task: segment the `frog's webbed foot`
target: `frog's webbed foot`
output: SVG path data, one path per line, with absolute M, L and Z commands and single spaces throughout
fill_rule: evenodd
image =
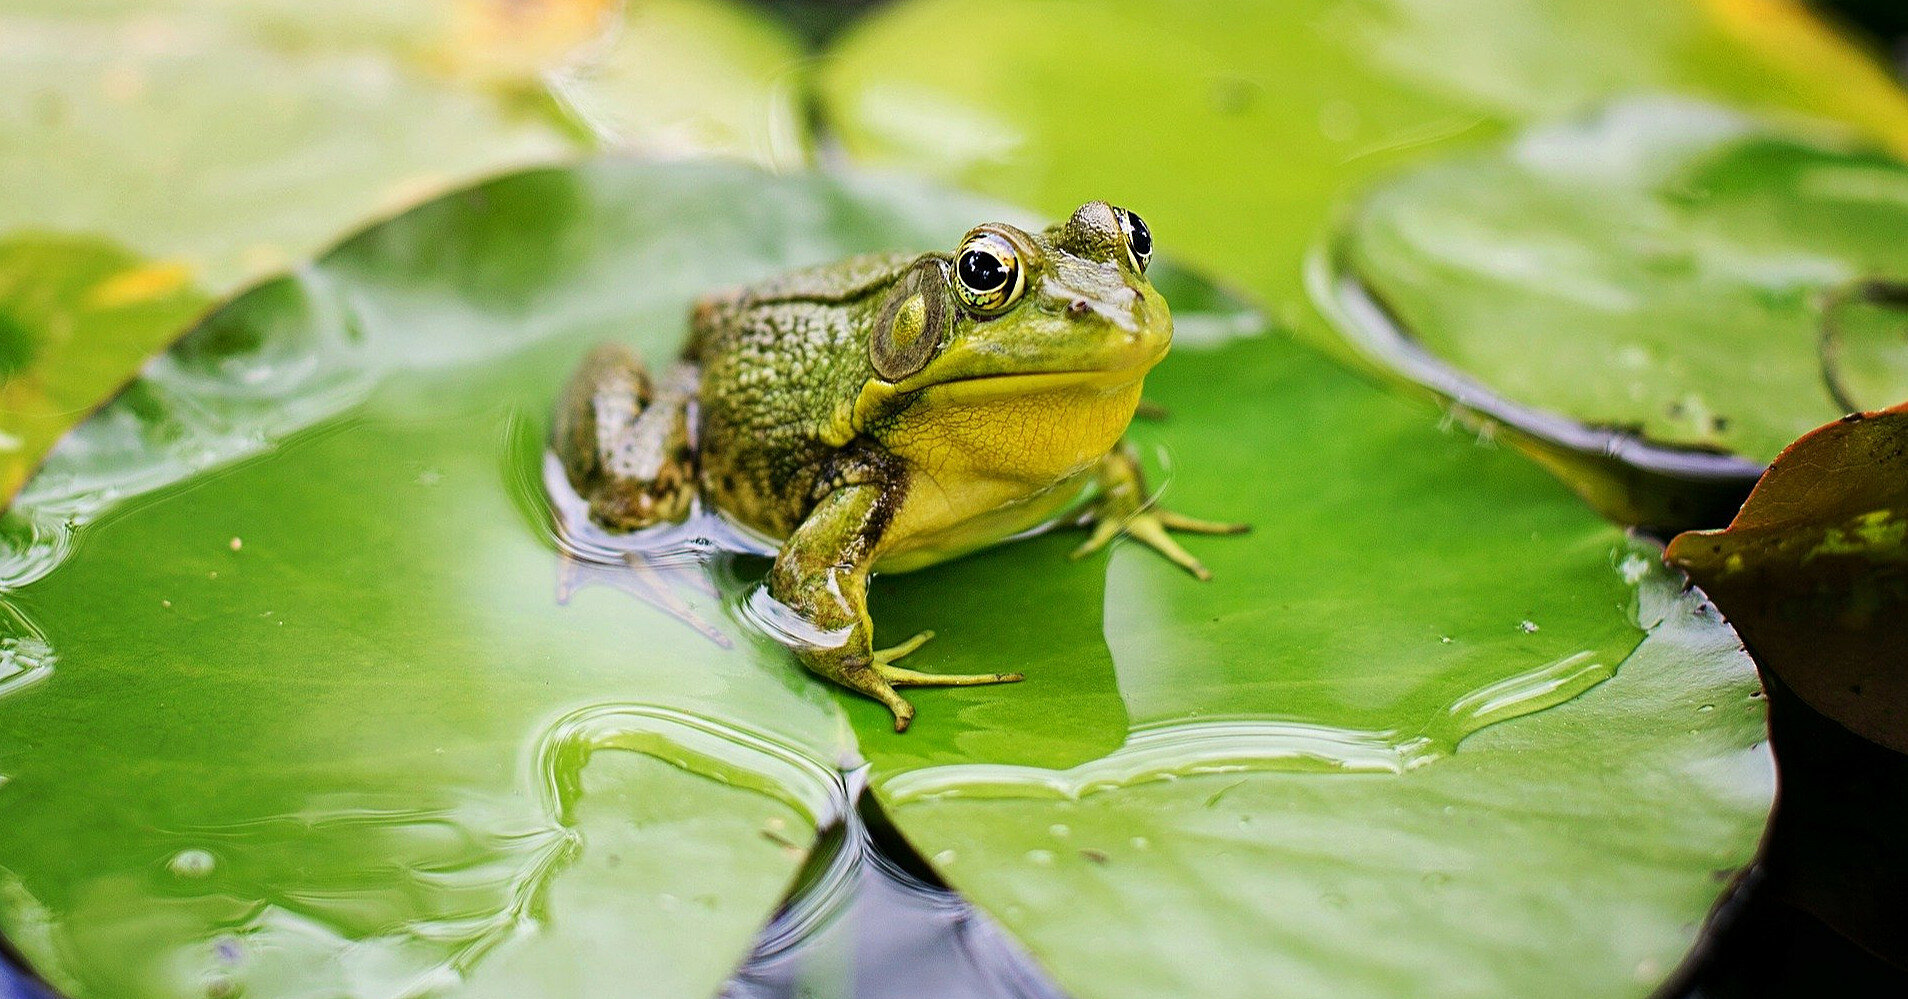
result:
M 1146 493 L 1139 466 L 1128 449 L 1123 446 L 1106 457 L 1099 472 L 1101 493 L 1087 510 L 1085 522 L 1092 526 L 1089 536 L 1071 555 L 1077 560 L 1104 548 L 1114 537 L 1125 534 L 1149 546 L 1202 581 L 1211 579 L 1211 572 L 1171 536 L 1170 531 L 1204 534 L 1239 534 L 1249 530 L 1249 525 L 1205 520 L 1187 516 L 1155 506 Z
M 894 715 L 896 732 L 906 731 L 914 715 L 912 707 L 894 688 L 916 686 L 970 686 L 1021 681 L 1025 677 L 1019 673 L 955 674 L 929 673 L 892 665 L 895 661 L 914 652 L 934 636 L 933 631 L 924 631 L 898 645 L 874 651 L 867 666 L 860 670 L 843 670 L 840 677 L 843 684 L 883 703 Z
M 553 425 L 552 442 L 572 486 L 587 503 L 592 520 L 614 531 L 628 531 L 685 518 L 695 497 L 697 462 L 688 412 L 697 390 L 698 372 L 692 364 L 677 364 L 653 381 L 636 356 L 620 345 L 604 344 L 587 355 L 564 390 Z

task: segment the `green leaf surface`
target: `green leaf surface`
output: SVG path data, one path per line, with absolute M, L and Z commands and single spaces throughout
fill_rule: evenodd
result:
M 418 208 L 218 310 L 56 451 L 9 520 L 0 738 L 0 932 L 74 996 L 397 994 L 426 985 L 460 995 L 619 994 L 641 979 L 657 994 L 708 995 L 738 959 L 837 801 L 834 766 L 855 760 L 840 702 L 900 828 L 1084 999 L 1149 992 L 1370 992 L 1413 976 L 1448 976 L 1454 990 L 1639 995 L 1679 961 L 1728 872 L 1748 862 L 1771 799 L 1753 672 L 1719 622 L 1663 609 L 1643 552 L 1516 455 L 1482 448 L 1281 336 L 1225 294 L 1162 262 L 1158 280 L 1180 316 L 1176 352 L 1148 383 L 1169 416 L 1134 433 L 1176 508 L 1254 523 L 1251 536 L 1193 540 L 1219 579 L 1200 585 L 1144 550 L 1070 562 L 1064 533 L 878 583 L 872 608 L 884 636 L 936 627 L 922 669 L 1011 663 L 1032 675 L 1019 686 L 916 691 L 916 728 L 896 736 L 877 705 L 835 694 L 743 622 L 761 560 L 726 555 L 695 567 L 719 525 L 693 521 L 673 558 L 639 565 L 542 498 L 542 428 L 561 381 L 591 341 L 620 338 L 656 359 L 674 351 L 693 295 L 785 268 L 876 248 L 945 246 L 994 210 L 939 190 L 849 179 L 608 163 L 512 176 Z
M 650 0 L 623 5 L 583 0 L 319 4 L 222 0 L 30 2 L 0 10 L 0 57 L 9 81 L 0 101 L 0 240 L 46 239 L 63 246 L 92 243 L 217 296 L 305 259 L 355 226 L 488 174 L 610 146 L 657 155 L 732 155 L 771 165 L 799 166 L 807 152 L 795 95 L 799 46 L 760 15 L 720 0 Z M 153 304 L 137 315 L 88 320 L 69 332 L 14 323 L 0 340 L 47 357 L 34 384 L 8 387 L 9 398 L 43 390 L 57 394 L 57 406 L 6 407 L 0 431 L 19 444 L 9 452 L 0 498 L 8 498 L 51 441 L 131 375 L 137 364 L 182 331 L 196 309 L 165 318 Z M 33 262 L 35 280 L 70 289 L 99 276 L 90 256 L 55 274 L 61 253 L 48 250 Z
M 778 646 L 745 631 L 726 609 L 763 568 L 759 560 L 694 569 L 698 523 L 682 539 L 689 568 L 633 570 L 606 539 L 559 544 L 540 478 L 545 419 L 562 380 L 590 343 L 615 337 L 664 358 L 681 342 L 689 299 L 713 288 L 872 248 L 952 243 L 977 211 L 945 195 L 805 177 L 778 181 L 741 168 L 607 166 L 517 175 L 432 203 L 360 235 L 313 266 L 254 290 L 212 315 L 56 452 L 9 520 L 0 671 L 0 932 L 71 996 L 334 995 L 623 995 L 634 980 L 650 995 L 708 996 L 733 969 L 793 876 L 817 827 L 842 806 L 838 766 L 855 758 L 832 698 Z
M 1189 541 L 1216 576 L 1202 585 L 1138 546 L 1115 551 L 1101 591 L 1070 586 L 1062 539 L 1016 547 L 884 584 L 876 619 L 895 636 L 934 625 L 933 670 L 1024 667 L 1030 676 L 1012 700 L 972 690 L 918 693 L 915 727 L 896 737 L 877 707 L 847 703 L 889 817 L 956 887 L 1001 919 L 1075 996 L 1648 995 L 1679 962 L 1728 877 L 1753 856 L 1773 790 L 1755 671 L 1727 628 L 1660 576 L 1653 548 L 1629 542 L 1520 457 L 1435 430 L 1411 403 L 1389 397 L 1291 342 L 1259 336 L 1203 343 L 1182 338 L 1147 390 L 1172 416 L 1134 435 L 1170 469 L 1162 499 L 1173 508 L 1253 524 L 1249 537 Z M 1125 722 L 1124 745 L 1084 763 L 1053 759 L 1047 745 L 1068 737 L 1096 742 Z M 1081 618 L 1099 622 L 1105 642 L 1052 665 Z M 985 604 L 965 595 L 993 579 L 1016 595 Z
M 1425 166 L 1381 187 L 1361 206 L 1344 242 L 1345 267 L 1394 314 L 1404 331 L 1438 358 L 1519 404 L 1554 411 L 1582 424 L 1622 428 L 1652 443 L 1735 454 L 1764 464 L 1792 440 L 1846 411 L 1834 392 L 1838 381 L 1873 405 L 1908 398 L 1908 363 L 1894 363 L 1908 339 L 1850 312 L 1839 340 L 1825 336 L 1829 313 L 1845 287 L 1908 275 L 1908 167 L 1882 154 L 1812 142 L 1712 106 L 1645 101 L 1616 107 L 1590 120 L 1535 128 L 1501 147 Z
M 904 0 L 872 16 L 832 48 L 817 80 L 825 123 L 860 161 L 907 167 L 1057 215 L 1091 197 L 1105 197 L 1140 212 L 1186 259 L 1261 296 L 1303 336 L 1336 350 L 1338 338 L 1310 313 L 1304 262 L 1323 242 L 1344 199 L 1374 178 L 1443 150 L 1488 139 L 1515 124 L 1575 111 L 1633 91 L 1687 93 L 1763 107 L 1774 113 L 1846 120 L 1898 150 L 1908 149 L 1908 101 L 1875 65 L 1783 0 L 1352 0 L 1173 2 L 1145 0 Z
M 208 306 L 208 297 L 192 285 L 184 268 L 150 263 L 111 244 L 75 238 L 20 236 L 0 241 L 0 497 L 12 496 L 57 439 L 127 380 L 139 364 Z
M 1374 364 L 1334 326 L 1325 262 L 1332 237 L 1367 186 L 1412 165 L 1492 142 L 1523 125 L 1581 112 L 1631 94 L 1672 94 L 1736 104 L 1804 128 L 1839 121 L 1900 154 L 1908 150 L 1908 96 L 1873 61 L 1786 0 L 1299 0 L 1292 2 L 1155 3 L 1148 0 L 906 0 L 871 18 L 834 48 L 817 79 L 824 122 L 857 160 L 920 171 L 1057 214 L 1088 198 L 1105 197 L 1140 212 L 1183 258 L 1256 294 L 1282 326 L 1350 363 Z M 1754 463 L 1662 461 L 1596 435 L 1560 453 L 1540 436 L 1512 431 L 1503 437 L 1561 473 L 1599 508 L 1631 524 L 1719 525 L 1754 481 Z M 1519 368 L 1564 384 L 1576 370 L 1533 354 Z

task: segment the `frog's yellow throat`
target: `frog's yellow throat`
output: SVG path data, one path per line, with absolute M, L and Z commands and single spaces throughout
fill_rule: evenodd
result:
M 1082 483 L 1122 436 L 1136 411 L 1147 365 L 1116 371 L 1068 372 L 989 376 L 946 382 L 923 389 L 914 402 L 885 425 L 879 436 L 886 449 L 904 462 L 909 472 L 903 501 L 882 541 L 884 571 L 898 571 L 950 558 L 1049 521 L 1077 498 Z

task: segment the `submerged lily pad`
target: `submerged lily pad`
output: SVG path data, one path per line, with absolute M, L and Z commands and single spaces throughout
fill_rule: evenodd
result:
M 1619 107 L 1587 122 L 1539 127 L 1498 149 L 1438 162 L 1382 186 L 1360 208 L 1342 244 L 1343 268 L 1413 343 L 1453 371 L 1417 368 L 1396 335 L 1353 318 L 1343 327 L 1389 363 L 1462 400 L 1465 380 L 1528 411 L 1554 413 L 1580 425 L 1553 429 L 1534 416 L 1525 429 L 1568 440 L 1594 426 L 1628 435 L 1639 466 L 1655 461 L 1673 481 L 1680 465 L 1730 467 L 1700 454 L 1736 455 L 1734 476 L 1743 493 L 1764 464 L 1791 440 L 1844 412 L 1846 394 L 1887 401 L 1908 397 L 1908 364 L 1887 362 L 1902 350 L 1900 306 L 1843 291 L 1908 276 L 1908 169 L 1885 155 L 1829 146 L 1769 129 L 1733 112 L 1702 105 L 1648 101 Z M 1599 461 L 1613 449 L 1608 441 L 1578 445 L 1585 462 Z M 1634 516 L 1657 500 L 1636 494 L 1613 513 Z
M 0 241 L 0 499 L 12 496 L 56 440 L 128 380 L 136 367 L 208 306 L 209 298 L 193 284 L 182 265 L 150 262 L 106 242 L 70 238 L 22 236 Z
M 838 767 L 855 762 L 845 711 L 898 826 L 1082 997 L 1167 991 L 1352 993 L 1436 975 L 1469 992 L 1639 994 L 1671 969 L 1758 835 L 1772 792 L 1752 671 L 1716 620 L 1665 607 L 1636 548 L 1521 459 L 1430 428 L 1417 411 L 1282 338 L 1215 289 L 1162 262 L 1159 280 L 1180 314 L 1179 345 L 1148 386 L 1171 415 L 1134 433 L 1179 509 L 1255 522 L 1252 536 L 1193 540 L 1219 578 L 1200 585 L 1144 550 L 1073 563 L 1059 534 L 878 583 L 873 610 L 884 634 L 935 626 L 922 669 L 1011 661 L 1033 674 L 1023 685 L 916 692 L 916 729 L 896 736 L 873 704 L 836 694 L 744 623 L 761 559 L 716 554 L 719 525 L 694 520 L 665 557 L 639 558 L 544 502 L 541 440 L 558 385 L 590 342 L 618 338 L 659 359 L 679 344 L 687 301 L 710 288 L 865 249 L 948 246 L 973 222 L 1001 213 L 931 188 L 713 167 L 607 164 L 515 175 L 412 210 L 217 311 L 56 451 L 10 523 L 0 701 L 0 933 L 74 997 L 243 994 L 518 995 L 709 994 L 733 965 L 840 800 Z

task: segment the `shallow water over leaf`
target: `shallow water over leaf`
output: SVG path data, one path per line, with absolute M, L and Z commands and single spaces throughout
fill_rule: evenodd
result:
M 760 558 L 710 554 L 695 523 L 677 533 L 675 559 L 641 567 L 559 524 L 542 497 L 544 419 L 563 377 L 590 342 L 623 338 L 657 361 L 675 351 L 692 295 L 862 249 L 947 246 L 995 209 L 912 184 L 607 162 L 511 176 L 409 212 L 219 311 L 61 447 L 8 522 L 8 664 L 0 680 L 0 932 L 73 996 L 520 994 L 710 994 L 744 953 L 844 794 L 838 770 L 864 755 L 901 831 L 1081 997 L 1191 986 L 1217 994 L 1357 991 L 1445 972 L 1455 987 L 1639 995 L 1680 959 L 1727 872 L 1747 862 L 1770 801 L 1753 673 L 1721 623 L 1665 596 L 1641 550 L 1512 453 L 1485 448 L 1270 331 L 1226 295 L 1162 263 L 1158 279 L 1183 319 L 1179 344 L 1148 386 L 1169 417 L 1134 431 L 1174 506 L 1255 524 L 1251 536 L 1193 540 L 1219 578 L 1202 585 L 1139 549 L 1072 563 L 1068 536 L 1043 537 L 878 584 L 872 608 L 884 636 L 937 628 L 920 669 L 1026 668 L 1023 685 L 918 692 L 915 730 L 895 736 L 878 706 L 833 693 L 745 623 Z M 1451 914 L 1490 912 L 1459 939 Z

